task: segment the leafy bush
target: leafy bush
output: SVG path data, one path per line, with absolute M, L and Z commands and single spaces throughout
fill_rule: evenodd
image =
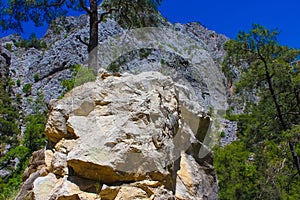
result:
M 106 69 L 109 71 L 114 72 L 119 72 L 120 70 L 120 64 L 117 62 L 116 61 L 112 62 Z
M 22 89 L 23 92 L 27 95 L 29 95 L 30 94 L 32 89 L 32 85 L 28 83 L 24 85 Z
M 10 51 L 12 52 L 12 44 L 10 43 L 6 43 L 5 48 Z
M 21 103 L 22 97 L 22 95 L 18 93 L 17 95 L 16 93 L 16 99 L 18 103 Z
M 141 60 L 144 59 L 146 59 L 152 52 L 152 50 L 150 49 L 142 48 L 144 49 L 140 49 L 139 54 Z
M 40 74 L 36 73 L 34 75 L 34 80 L 36 83 L 39 79 L 39 75 Z
M 21 83 L 20 79 L 19 78 L 16 82 L 16 84 L 19 88 L 21 84 Z
M 72 78 L 68 80 L 63 80 L 62 82 L 62 86 L 66 89 L 65 93 L 62 94 L 61 97 L 67 92 L 74 88 L 87 82 L 93 81 L 97 78 L 96 77 L 94 74 L 94 73 L 93 69 L 85 67 L 80 66 L 82 65 L 76 64 L 71 67 L 72 73 Z
M 224 138 L 226 136 L 225 132 L 222 131 L 220 134 L 220 137 Z

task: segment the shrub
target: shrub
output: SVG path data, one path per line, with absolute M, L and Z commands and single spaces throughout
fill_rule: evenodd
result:
M 68 80 L 63 80 L 61 84 L 66 90 L 61 96 L 62 98 L 64 94 L 69 91 L 75 87 L 83 84 L 90 81 L 94 81 L 96 78 L 96 76 L 94 74 L 93 69 L 85 67 L 80 66 L 82 65 L 76 64 L 71 67 L 72 74 L 72 78 Z
M 22 95 L 18 93 L 17 95 L 16 93 L 16 99 L 18 103 L 21 103 L 22 97 Z
M 15 42 L 15 46 L 25 48 L 26 50 L 30 48 L 35 48 L 39 50 L 44 49 L 48 48 L 47 47 L 47 45 L 45 41 L 39 40 L 35 34 L 33 33 L 32 33 L 29 38 L 28 40 L 23 39 L 19 42 Z
M 19 78 L 16 82 L 16 84 L 19 88 L 21 84 L 21 83 L 20 79 Z
M 32 89 L 32 85 L 28 83 L 24 85 L 22 89 L 23 92 L 27 95 L 29 95 L 31 93 Z
M 144 59 L 146 59 L 152 52 L 152 50 L 150 49 L 145 49 L 147 48 L 143 49 L 140 49 L 139 54 L 141 60 Z
M 5 48 L 10 51 L 12 52 L 12 44 L 10 43 L 6 43 Z
M 220 134 L 220 137 L 224 138 L 226 136 L 225 132 L 222 131 Z
M 36 73 L 34 75 L 34 80 L 36 83 L 39 79 L 39 75 L 40 74 Z

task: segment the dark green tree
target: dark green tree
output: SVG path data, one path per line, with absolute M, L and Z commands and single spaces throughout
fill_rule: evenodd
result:
M 98 45 L 98 24 L 106 20 L 105 18 L 113 14 L 117 15 L 122 22 L 131 24 L 134 23 L 143 24 L 143 14 L 147 15 L 152 12 L 156 12 L 156 6 L 160 4 L 162 0 L 104 0 L 103 3 L 104 12 L 99 15 L 98 7 L 102 1 L 100 0 L 33 0 L 35 1 L 27 0 L 8 0 L 8 3 L 1 2 L 0 7 L 0 22 L 3 30 L 12 29 L 21 32 L 23 31 L 22 22 L 30 21 L 30 20 L 34 22 L 36 26 L 41 26 L 44 22 L 49 23 L 57 17 L 66 15 L 68 9 L 71 9 L 79 11 L 83 11 L 87 13 L 89 17 L 89 37 L 88 41 L 83 40 L 79 35 L 78 38 L 81 42 L 87 46 L 89 55 L 89 66 L 94 67 L 98 65 L 97 56 L 97 52 L 95 49 Z
M 9 85 L 7 85 L 6 81 L 0 80 L 0 142 L 0 146 L 2 150 L 7 149 L 4 147 L 8 144 L 12 146 L 16 145 L 18 142 L 18 136 L 20 132 L 18 128 L 18 119 L 19 115 L 17 110 L 15 106 L 13 105 L 13 101 L 10 96 L 9 93 Z M 0 152 L 1 155 L 3 153 L 1 152 Z
M 46 138 L 44 132 L 47 116 L 47 111 L 46 104 L 43 97 L 42 93 L 38 93 L 38 97 L 34 100 L 36 101 L 28 100 L 31 104 L 32 113 L 25 118 L 26 128 L 24 134 L 22 138 L 15 134 L 13 138 L 9 137 L 13 142 L 15 137 L 18 141 L 11 145 L 11 141 L 6 144 L 10 144 L 10 148 L 6 149 L 8 151 L 0 157 L 0 165 L 1 169 L 3 168 L 7 169 L 11 172 L 4 177 L 0 177 L 0 200 L 4 199 L 8 199 L 9 196 L 14 195 L 15 192 L 19 190 L 22 179 L 22 175 L 27 166 L 29 159 L 33 152 L 40 149 L 44 147 L 46 143 Z M 16 121 L 19 118 L 15 117 L 11 123 Z M 19 163 L 14 163 L 14 159 L 18 159 Z M 16 124 L 14 124 L 18 132 L 19 134 L 19 130 Z
M 297 61 L 300 51 L 284 46 L 279 45 L 277 41 L 278 30 L 269 31 L 262 26 L 255 24 L 249 32 L 240 32 L 235 40 L 231 40 L 224 45 L 228 55 L 224 58 L 223 71 L 231 82 L 235 81 L 235 97 L 244 107 L 244 114 L 238 115 L 239 129 L 239 136 L 244 142 L 247 149 L 256 153 L 256 164 L 257 170 L 266 182 L 271 184 L 264 186 L 263 181 L 256 183 L 259 191 L 266 191 L 259 194 L 256 198 L 262 197 L 262 195 L 267 193 L 275 199 L 280 198 L 292 191 L 288 188 L 299 188 L 299 184 L 293 184 L 295 179 L 299 179 L 300 172 L 299 147 L 300 106 L 299 101 L 299 66 Z

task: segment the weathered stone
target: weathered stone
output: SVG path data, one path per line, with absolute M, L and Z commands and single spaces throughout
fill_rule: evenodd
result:
M 206 176 L 210 173 L 207 172 L 208 169 L 201 166 L 196 161 L 192 156 L 182 152 L 180 163 L 180 169 L 177 173 L 176 188 L 176 198 L 182 200 L 205 199 L 217 199 L 215 192 L 217 186 L 215 183 L 215 178 L 211 176 Z
M 58 180 L 57 179 L 54 174 L 50 173 L 48 175 L 44 177 L 40 177 L 35 180 L 33 184 L 33 188 L 34 198 L 36 200 L 44 200 L 49 199 L 51 192 L 55 187 L 55 184 L 56 186 Z
M 193 95 L 189 94 L 185 87 L 174 83 L 172 79 L 157 72 L 146 72 L 136 75 L 124 74 L 114 75 L 106 72 L 105 79 L 100 75 L 96 81 L 85 84 L 72 90 L 61 100 L 53 102 L 47 124 L 47 135 L 54 152 L 47 150 L 47 161 L 40 161 L 42 166 L 49 165 L 49 158 L 51 157 L 51 167 L 46 168 L 51 172 L 45 177 L 39 177 L 33 182 L 34 188 L 33 195 L 50 200 L 81 199 L 175 199 L 175 194 L 180 199 L 217 199 L 215 188 L 217 188 L 216 177 L 212 166 L 212 152 L 201 142 L 209 130 L 210 118 L 203 111 Z M 47 194 L 35 193 L 39 188 L 49 190 Z M 45 159 L 45 153 L 40 152 L 41 157 Z M 54 174 L 58 175 L 61 179 L 53 178 Z M 45 183 L 49 179 L 49 184 Z
M 74 146 L 74 144 L 75 140 L 72 140 L 63 138 L 63 139 L 60 140 L 55 146 L 55 150 L 62 153 L 67 154 L 69 153 Z
M 89 179 L 85 179 L 77 176 L 68 176 L 68 181 L 69 181 L 75 184 L 79 187 L 81 191 L 90 192 L 97 192 L 97 191 L 96 187 L 98 183 L 95 181 Z
M 78 186 L 71 182 L 67 180 L 67 177 L 66 177 L 57 182 L 55 186 L 51 191 L 47 199 L 46 197 L 45 199 L 54 200 L 80 200 L 79 194 L 81 193 L 81 192 Z
M 127 186 L 122 186 L 118 194 L 115 198 L 115 200 L 130 200 L 128 199 L 135 200 L 149 200 L 149 197 L 145 191 L 139 188 Z
M 106 200 L 114 200 L 118 194 L 120 190 L 120 187 L 113 186 L 109 187 L 105 185 L 103 185 L 101 191 L 100 190 L 100 195 L 101 199 Z
M 105 183 L 112 183 L 120 181 L 127 181 L 142 180 L 147 175 L 161 180 L 168 177 L 169 172 L 164 170 L 165 166 L 172 164 L 172 160 L 167 163 L 172 156 L 172 151 L 169 146 L 172 145 L 172 136 L 176 135 L 174 127 L 178 126 L 179 115 L 178 114 L 178 105 L 173 83 L 170 79 L 162 76 L 158 73 L 151 72 L 142 74 L 136 77 L 130 76 L 118 77 L 112 76 L 94 83 L 88 83 L 74 90 L 66 96 L 63 100 L 58 102 L 52 109 L 47 125 L 48 129 L 56 132 L 56 123 L 65 131 L 69 125 L 74 130 L 74 134 L 79 137 L 74 142 L 75 148 L 71 149 L 67 156 L 68 164 L 76 174 L 89 179 L 100 180 Z M 65 122 L 65 118 L 55 117 L 63 114 L 58 114 L 59 110 L 63 110 L 67 116 L 67 122 Z M 153 154 L 154 149 L 160 149 L 167 153 L 161 153 Z M 88 108 L 88 113 L 83 114 L 77 110 Z M 52 138 L 52 134 L 47 134 L 50 141 L 55 141 L 57 137 Z M 103 115 L 103 109 L 106 109 L 111 115 Z M 163 147 L 158 144 L 164 137 L 164 141 Z M 111 102 L 108 104 L 98 104 L 100 100 L 104 102 Z M 136 172 L 140 170 L 142 173 L 138 177 Z M 65 133 L 61 132 L 61 137 L 65 137 Z M 163 164 L 160 160 L 166 160 Z M 154 169 L 148 169 L 149 165 Z M 125 160 L 119 159 L 123 157 Z M 98 174 L 94 173 L 96 170 Z
M 67 155 L 63 153 L 59 152 L 55 152 L 53 156 L 53 158 L 51 164 L 53 165 L 51 165 L 53 169 L 53 173 L 60 176 L 63 176 L 68 174 L 67 161 Z

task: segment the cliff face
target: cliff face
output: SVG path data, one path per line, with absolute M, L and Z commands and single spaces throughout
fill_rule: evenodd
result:
M 69 69 L 75 64 L 84 64 L 87 60 L 88 55 L 86 46 L 79 42 L 77 35 L 83 38 L 88 37 L 88 18 L 84 15 L 78 17 L 68 17 L 59 19 L 49 27 L 48 31 L 42 39 L 47 43 L 47 48 L 41 49 L 29 48 L 27 50 L 14 45 L 22 39 L 14 34 L 0 39 L 3 49 L 7 46 L 7 44 L 11 45 L 10 52 L 6 51 L 11 59 L 9 67 L 9 75 L 13 82 L 20 82 L 13 87 L 14 93 L 22 95 L 22 110 L 25 115 L 30 113 L 30 106 L 27 100 L 29 96 L 35 99 L 39 91 L 43 92 L 47 104 L 52 99 L 58 98 L 64 90 L 60 81 L 71 78 L 73 72 Z M 205 28 L 198 23 L 182 24 L 172 24 L 166 22 L 159 27 L 165 30 L 173 31 L 184 36 L 183 40 L 189 39 L 189 46 L 192 42 L 199 49 L 205 53 L 198 59 L 211 65 L 217 65 L 220 69 L 220 63 L 225 53 L 222 47 L 227 38 Z M 180 48 L 176 42 L 177 38 L 168 38 L 168 42 L 162 45 L 170 47 L 168 49 L 164 48 L 165 52 L 153 53 L 159 57 L 155 61 L 159 63 L 165 60 L 171 63 L 165 62 L 169 67 L 173 67 L 180 68 L 186 64 L 181 62 L 183 58 L 182 52 L 177 51 Z M 116 38 L 127 33 L 127 32 L 112 19 L 108 19 L 107 22 L 99 24 L 99 48 L 105 49 L 106 47 L 111 48 L 107 44 L 112 38 Z M 153 58 L 144 57 L 140 57 L 141 51 L 139 46 L 135 46 L 138 48 L 133 51 L 128 53 L 133 54 L 132 59 L 126 60 L 134 64 L 139 65 L 138 63 L 153 63 Z M 24 94 L 22 88 L 27 84 L 32 85 L 30 94 Z M 145 70 L 142 66 L 135 69 L 134 73 L 139 73 Z M 172 68 L 168 68 L 161 72 L 168 71 Z M 123 58 L 121 53 L 119 58 Z M 207 70 L 207 74 L 211 73 Z M 101 64 L 101 58 L 99 60 Z M 200 82 L 200 80 L 195 81 Z
M 221 62 L 225 53 L 222 47 L 227 38 L 205 28 L 198 23 L 180 24 L 171 24 L 162 20 L 160 27 L 131 30 L 125 30 L 112 19 L 99 25 L 99 66 L 109 72 L 99 73 L 97 80 L 74 89 L 60 101 L 50 101 L 59 97 L 64 91 L 61 82 L 72 77 L 72 67 L 75 63 L 84 65 L 87 60 L 87 48 L 76 39 L 79 34 L 83 38 L 88 36 L 88 19 L 85 15 L 78 17 L 69 17 L 57 20 L 49 29 L 43 38 L 47 44 L 47 48 L 40 50 L 32 48 L 26 50 L 15 45 L 21 39 L 15 35 L 0 39 L 2 46 L 11 45 L 10 51 L 5 50 L 5 56 L 0 58 L 5 67 L 1 72 L 9 75 L 16 84 L 13 88 L 14 95 L 21 97 L 21 116 L 26 116 L 32 109 L 29 100 L 37 97 L 39 92 L 43 93 L 46 101 L 50 106 L 50 114 L 45 132 L 49 141 L 48 148 L 34 153 L 24 176 L 24 182 L 18 199 L 112 199 L 166 199 L 170 198 L 185 199 L 217 199 L 217 180 L 212 164 L 213 156 L 210 149 L 219 140 L 213 133 L 218 130 L 223 122 L 219 117 L 226 108 L 226 82 L 221 70 Z M 22 90 L 29 83 L 32 91 L 26 93 Z
M 95 82 L 90 82 L 74 89 L 61 100 L 52 102 L 50 113 L 46 129 L 46 135 L 53 146 L 49 149 L 40 151 L 38 156 L 33 158 L 25 175 L 25 181 L 18 199 L 24 199 L 27 195 L 37 200 L 56 199 L 124 199 L 166 199 L 170 198 L 183 199 L 217 199 L 217 187 L 216 176 L 212 164 L 212 152 L 203 144 L 204 138 L 210 128 L 210 117 L 200 111 L 201 107 L 185 86 L 174 83 L 170 78 L 164 76 L 158 72 L 146 72 L 138 75 L 122 74 L 113 75 L 106 73 L 102 74 Z

